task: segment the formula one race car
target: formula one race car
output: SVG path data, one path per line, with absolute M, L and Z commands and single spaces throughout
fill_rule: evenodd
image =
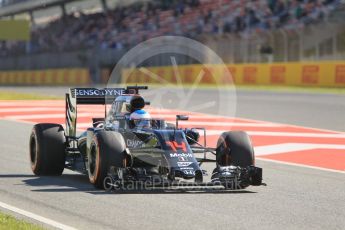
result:
M 176 124 L 167 123 L 165 120 L 148 118 L 142 119 L 134 119 L 130 115 L 135 112 L 141 111 L 149 103 L 139 94 L 139 90 L 147 89 L 147 86 L 130 86 L 126 88 L 108 88 L 104 89 L 84 88 L 73 88 L 66 95 L 66 130 L 59 124 L 52 124 L 44 123 L 35 125 L 30 136 L 30 155 L 32 172 L 36 175 L 61 175 L 65 168 L 87 174 L 91 183 L 97 188 L 108 189 L 121 188 L 130 183 L 145 183 L 149 186 L 156 187 L 164 186 L 171 187 L 180 185 L 185 186 L 220 186 L 226 189 L 242 189 L 252 185 L 257 186 L 262 184 L 262 169 L 254 166 L 254 154 L 250 139 L 246 133 L 241 131 L 234 131 L 224 132 L 219 138 L 216 148 L 207 148 L 205 140 L 203 145 L 199 143 L 199 131 L 203 133 L 206 140 L 206 130 L 202 128 L 184 129 L 178 127 L 179 120 L 188 120 L 188 116 L 176 115 Z M 77 104 L 99 104 L 104 105 L 106 118 L 93 118 L 93 125 L 77 137 Z M 201 169 L 201 165 L 205 162 L 215 162 L 215 167 L 211 178 L 207 183 L 205 179 L 206 171 Z M 216 155 L 213 159 L 207 158 L 207 154 Z

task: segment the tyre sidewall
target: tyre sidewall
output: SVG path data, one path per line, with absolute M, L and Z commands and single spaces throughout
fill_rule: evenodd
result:
M 41 157 L 42 157 L 40 153 L 40 147 L 38 143 L 40 143 L 40 137 L 37 132 L 38 126 L 37 126 L 32 129 L 32 130 L 30 138 L 30 156 L 31 168 L 34 173 L 37 174 L 42 170 Z M 35 153 L 31 153 L 32 149 L 31 144 L 32 140 L 35 144 Z M 31 154 L 33 154 L 35 155 L 35 159 L 33 162 Z

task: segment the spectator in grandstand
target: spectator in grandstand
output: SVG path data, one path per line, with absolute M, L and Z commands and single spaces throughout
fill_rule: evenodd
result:
M 181 35 L 193 37 L 199 34 L 239 33 L 251 31 L 290 27 L 309 24 L 324 18 L 341 0 L 303 0 L 229 1 L 225 0 L 217 3 L 211 0 L 164 0 L 151 2 L 147 4 L 137 3 L 124 7 L 120 7 L 106 12 L 86 15 L 81 12 L 76 12 L 51 22 L 43 28 L 37 28 L 32 31 L 32 39 L 29 44 L 17 43 L 2 44 L 0 49 L 2 54 L 7 53 L 16 54 L 26 52 L 31 53 L 53 51 L 67 51 L 98 47 L 102 49 L 126 49 L 148 38 L 163 35 Z

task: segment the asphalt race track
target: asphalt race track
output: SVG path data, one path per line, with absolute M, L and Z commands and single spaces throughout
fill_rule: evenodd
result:
M 345 110 L 345 95 L 315 94 L 274 93 L 238 91 L 237 118 L 228 121 L 235 129 L 245 129 L 251 134 L 258 157 L 256 164 L 264 169 L 264 181 L 268 186 L 254 187 L 238 191 L 224 191 L 183 189 L 177 190 L 132 191 L 117 193 L 108 193 L 94 189 L 85 176 L 66 170 L 62 177 L 36 177 L 32 175 L 29 165 L 28 152 L 28 137 L 33 123 L 52 119 L 60 123 L 63 119 L 63 102 L 46 102 L 42 105 L 38 105 L 33 102 L 11 105 L 4 102 L 0 103 L 0 121 L 1 133 L 0 202 L 19 208 L 77 229 L 255 229 L 345 229 L 345 211 L 343 205 L 345 201 L 345 147 Z M 191 122 L 205 124 L 213 119 L 213 115 L 191 114 Z M 213 127 L 209 127 L 211 136 L 209 141 L 211 144 L 222 129 L 230 128 L 218 123 Z M 87 108 L 82 116 L 81 129 L 87 124 Z M 199 90 L 196 97 L 200 100 L 209 92 Z M 213 166 L 205 163 L 205 169 L 212 172 Z M 171 120 L 167 110 L 164 115 Z M 51 108 L 45 110 L 38 107 Z M 312 129 L 303 127 L 311 127 L 320 129 Z M 38 89 L 42 92 L 48 89 Z M 192 115 L 198 117 L 193 120 Z M 62 90 L 58 89 L 55 95 Z

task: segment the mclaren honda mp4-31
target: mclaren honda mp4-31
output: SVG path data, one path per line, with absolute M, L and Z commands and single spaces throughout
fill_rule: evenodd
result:
M 148 187 L 197 186 L 217 186 L 221 189 L 243 189 L 249 186 L 257 186 L 262 185 L 262 169 L 255 166 L 254 152 L 249 136 L 243 131 L 231 131 L 222 133 L 218 139 L 217 146 L 213 148 L 206 146 L 206 138 L 200 143 L 199 139 L 200 133 L 207 137 L 206 129 L 202 128 L 179 128 L 178 121 L 183 120 L 188 120 L 188 116 L 182 115 L 176 115 L 176 121 L 173 125 L 162 119 L 147 118 L 139 120 L 131 119 L 131 113 L 142 109 L 150 103 L 139 94 L 139 90 L 147 90 L 147 86 L 129 86 L 125 88 L 108 88 L 104 89 L 86 88 L 72 88 L 66 95 L 65 130 L 61 124 L 43 123 L 34 125 L 30 137 L 30 156 L 32 172 L 36 175 L 62 175 L 64 168 L 87 174 L 90 182 L 97 188 L 106 189 L 122 188 L 129 183 L 145 183 Z M 97 104 L 104 105 L 105 111 L 105 118 L 92 118 L 93 122 L 88 129 L 77 136 L 77 107 L 82 104 L 93 105 Z M 207 172 L 200 167 L 206 162 L 215 164 L 211 177 L 207 177 Z

